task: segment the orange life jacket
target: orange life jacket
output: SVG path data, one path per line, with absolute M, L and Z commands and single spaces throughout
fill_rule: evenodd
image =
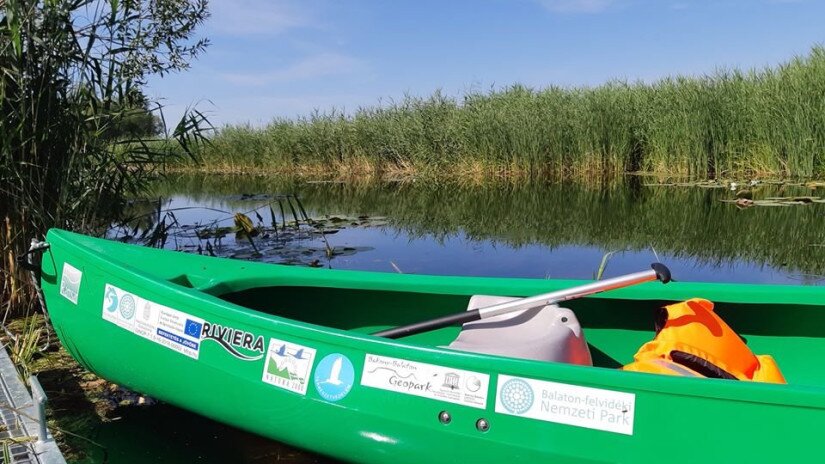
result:
M 768 355 L 754 355 L 739 335 L 732 330 L 713 310 L 713 303 L 707 300 L 695 298 L 661 308 L 656 324 L 656 334 L 653 340 L 643 345 L 634 356 L 634 362 L 623 367 L 624 370 L 675 375 L 711 377 L 784 384 L 785 380 L 773 358 Z

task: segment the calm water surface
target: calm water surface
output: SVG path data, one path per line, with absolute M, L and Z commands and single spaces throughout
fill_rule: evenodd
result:
M 646 187 L 644 178 L 634 177 L 601 185 L 574 183 L 504 183 L 464 186 L 460 184 L 423 182 L 351 184 L 212 176 L 175 178 L 157 190 L 164 211 L 172 211 L 181 227 L 233 226 L 233 213 L 244 212 L 255 222 L 271 227 L 273 214 L 280 225 L 282 205 L 288 221 L 293 217 L 288 204 L 276 202 L 275 193 L 295 193 L 311 218 L 324 221 L 327 243 L 338 252 L 328 259 L 321 235 L 274 236 L 255 240 L 263 256 L 255 259 L 276 263 L 309 263 L 316 259 L 323 267 L 423 274 L 592 279 L 604 255 L 612 251 L 605 276 L 636 271 L 657 258 L 669 265 L 679 280 L 795 284 L 821 284 L 825 279 L 825 203 L 790 206 L 761 206 L 742 209 L 722 201 L 736 198 L 728 188 Z M 825 190 L 794 186 L 757 185 L 753 198 L 825 196 Z M 246 240 L 235 241 L 231 232 L 213 250 L 218 255 L 250 259 L 253 251 Z M 207 245 L 190 230 L 167 239 L 166 247 L 193 250 Z M 143 206 L 151 212 L 158 205 L 154 202 Z
M 371 183 L 308 182 L 304 180 L 213 176 L 182 176 L 158 186 L 155 200 L 135 203 L 133 214 L 140 218 L 112 234 L 135 240 L 142 230 L 171 225 L 164 247 L 267 262 L 335 268 L 421 274 L 592 279 L 606 253 L 610 253 L 604 277 L 646 269 L 656 259 L 668 264 L 677 280 L 820 285 L 825 283 L 825 204 L 812 202 L 790 206 L 757 206 L 741 209 L 725 200 L 735 200 L 735 192 L 727 188 L 650 186 L 647 179 L 635 177 L 597 184 L 533 182 L 507 182 L 472 185 L 415 181 Z M 90 437 L 108 448 L 109 462 L 219 463 L 322 462 L 324 458 L 301 452 L 164 404 L 143 409 L 125 409 L 120 420 L 96 426 Z M 799 185 L 759 185 L 753 188 L 753 199 L 825 196 L 825 189 L 814 189 Z M 269 229 L 254 239 L 255 247 L 221 228 L 232 227 L 238 211 Z M 283 226 L 298 215 L 302 206 L 315 225 Z M 278 194 L 297 194 L 301 204 L 282 197 Z M 91 456 L 86 462 L 103 462 L 102 455 Z

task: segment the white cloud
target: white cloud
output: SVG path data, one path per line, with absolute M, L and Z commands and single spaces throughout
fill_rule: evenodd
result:
M 244 73 L 225 73 L 220 77 L 233 84 L 243 85 L 258 86 L 278 82 L 289 82 L 333 75 L 351 74 L 364 69 L 364 64 L 359 60 L 350 56 L 333 53 L 324 53 L 305 58 L 284 68 L 262 72 Z
M 287 0 L 214 0 L 209 3 L 211 15 L 209 22 L 209 27 L 220 33 L 239 36 L 258 35 L 277 35 L 293 29 L 317 26 L 317 19 L 307 10 L 298 6 L 291 1 Z
M 599 13 L 604 11 L 610 7 L 614 2 L 614 0 L 539 0 L 539 3 L 547 9 L 553 12 L 566 13 Z

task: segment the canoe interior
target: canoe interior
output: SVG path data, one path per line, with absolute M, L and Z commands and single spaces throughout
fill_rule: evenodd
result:
M 256 311 L 314 324 L 362 333 L 366 333 L 461 311 L 466 308 L 470 295 L 464 295 L 393 291 L 365 290 L 346 288 L 295 286 L 266 286 L 215 294 L 221 299 Z M 743 337 L 754 354 L 772 354 L 790 384 L 825 387 L 825 370 L 818 367 L 825 357 L 825 307 L 810 305 L 726 303 L 717 303 L 716 312 Z M 672 302 L 663 300 L 630 300 L 607 298 L 588 298 L 568 302 L 563 305 L 574 310 L 584 330 L 596 367 L 616 368 L 631 361 L 636 350 L 653 337 L 653 313 L 655 309 Z M 405 343 L 429 346 L 446 346 L 457 336 L 459 328 L 452 327 L 404 338 Z

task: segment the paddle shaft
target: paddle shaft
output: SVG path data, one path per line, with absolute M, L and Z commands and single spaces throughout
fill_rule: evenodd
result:
M 659 280 L 663 283 L 668 283 L 670 279 L 670 272 L 667 267 L 660 263 L 653 263 L 650 271 L 644 271 L 586 284 L 568 289 L 560 290 L 517 300 L 462 312 L 430 320 L 376 332 L 372 335 L 394 339 L 403 337 L 458 324 L 467 323 L 517 311 L 542 307 L 601 292 L 625 287 L 655 280 Z

